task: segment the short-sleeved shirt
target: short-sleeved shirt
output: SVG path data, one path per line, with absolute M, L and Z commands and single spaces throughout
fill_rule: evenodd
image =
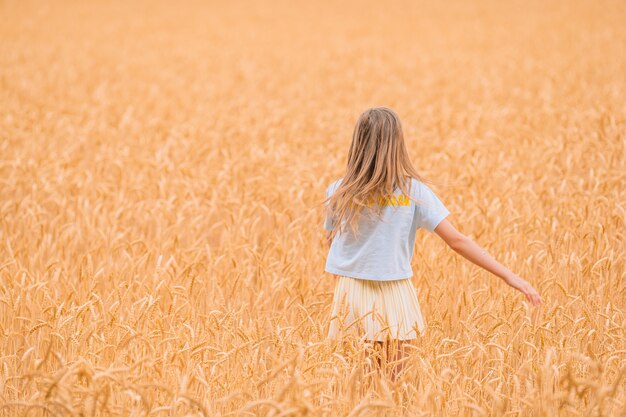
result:
M 416 179 L 411 179 L 410 195 L 418 200 L 418 204 L 402 195 L 398 187 L 391 198 L 377 203 L 383 205 L 380 219 L 375 214 L 368 216 L 364 211 L 359 218 L 356 236 L 347 226 L 341 234 L 336 234 L 331 244 L 326 262 L 325 271 L 339 275 L 362 279 L 382 281 L 411 278 L 413 274 L 411 264 L 417 228 L 422 228 L 432 233 L 438 224 L 450 213 L 434 192 L 424 183 Z M 337 224 L 331 213 L 326 215 L 324 225 L 325 230 L 332 230 Z M 339 185 L 342 178 L 330 184 L 326 190 L 326 196 L 330 197 Z

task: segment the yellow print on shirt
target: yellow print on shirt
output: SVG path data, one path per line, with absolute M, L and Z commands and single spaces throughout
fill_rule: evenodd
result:
M 395 195 L 388 198 L 380 197 L 377 200 L 378 205 L 387 206 L 410 206 L 410 200 L 407 196 L 403 195 Z M 368 202 L 368 206 L 373 206 L 376 202 L 376 200 L 371 200 Z

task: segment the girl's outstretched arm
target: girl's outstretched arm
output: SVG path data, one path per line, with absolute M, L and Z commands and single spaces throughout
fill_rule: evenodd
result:
M 540 296 L 530 283 L 516 275 L 493 258 L 477 244 L 471 239 L 454 228 L 454 227 L 447 219 L 443 219 L 433 231 L 444 240 L 449 247 L 473 263 L 503 279 L 507 284 L 523 293 L 532 305 L 537 306 L 543 303 Z

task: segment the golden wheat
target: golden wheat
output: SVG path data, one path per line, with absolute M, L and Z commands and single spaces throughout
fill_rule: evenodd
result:
M 423 416 L 619 416 L 626 411 L 626 284 L 624 271 L 626 84 L 626 6 L 620 1 L 333 2 L 259 1 L 232 2 L 62 1 L 51 3 L 24 1 L 2 1 L 0 8 L 0 416 Z M 376 372 L 362 342 L 350 338 L 335 344 L 325 341 L 335 280 L 322 271 L 326 254 L 320 205 L 326 185 L 342 173 L 354 124 L 361 110 L 383 104 L 399 112 L 413 161 L 451 211 L 450 221 L 540 290 L 545 306 L 531 310 L 522 295 L 451 251 L 434 235 L 418 232 L 412 277 L 428 327 L 425 336 L 412 345 L 398 381 Z M 397 362 L 377 352 L 386 370 Z

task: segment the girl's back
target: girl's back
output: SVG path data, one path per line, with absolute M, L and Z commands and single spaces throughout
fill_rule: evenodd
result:
M 382 205 L 381 216 L 375 216 L 372 210 L 368 210 L 359 217 L 356 232 L 350 231 L 336 234 L 332 242 L 326 264 L 326 272 L 362 279 L 385 281 L 412 277 L 411 259 L 413 254 L 416 231 L 420 227 L 432 232 L 435 228 L 450 212 L 427 185 L 415 178 L 411 178 L 408 187 L 408 195 L 403 194 L 400 188 L 396 187 L 392 196 L 372 201 L 371 205 Z M 335 228 L 336 222 L 330 209 L 325 217 L 324 228 L 329 231 Z M 330 184 L 326 191 L 326 197 L 330 198 L 343 179 L 339 179 Z

